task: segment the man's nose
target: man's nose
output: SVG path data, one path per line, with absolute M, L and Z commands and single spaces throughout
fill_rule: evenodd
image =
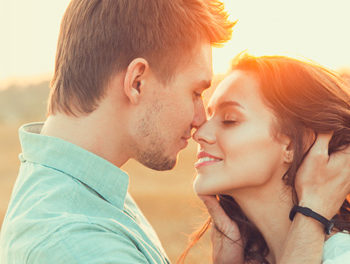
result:
M 206 120 L 206 113 L 204 107 L 203 101 L 201 99 L 195 106 L 194 118 L 193 119 L 192 124 L 192 128 L 196 128 L 198 129 Z

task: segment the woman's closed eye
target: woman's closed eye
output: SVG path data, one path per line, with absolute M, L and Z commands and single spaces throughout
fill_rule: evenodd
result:
M 237 118 L 235 117 L 236 116 L 230 113 L 225 113 L 227 114 L 224 114 L 222 122 L 225 125 L 233 125 L 237 123 Z
M 237 123 L 237 121 L 235 120 L 224 120 L 221 122 L 225 125 L 233 125 Z

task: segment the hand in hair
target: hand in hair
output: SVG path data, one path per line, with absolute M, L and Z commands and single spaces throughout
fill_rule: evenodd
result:
M 295 181 L 295 185 L 299 200 L 299 205 L 308 207 L 330 220 L 337 213 L 350 191 L 350 146 L 341 151 L 333 153 L 329 156 L 328 151 L 328 146 L 333 133 L 328 134 L 319 134 L 316 139 L 316 140 L 298 171 L 297 176 Z
M 240 264 L 244 264 L 244 250 L 239 229 L 236 223 L 229 218 L 220 205 L 218 200 L 217 200 L 216 196 L 199 196 L 205 205 L 211 217 L 212 227 L 211 235 L 212 245 L 212 255 L 214 264 L 229 264 L 233 263 Z

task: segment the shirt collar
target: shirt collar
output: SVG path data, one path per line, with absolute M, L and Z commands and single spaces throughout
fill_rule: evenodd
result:
M 59 138 L 39 134 L 44 123 L 31 123 L 22 126 L 19 130 L 19 133 L 22 150 L 21 159 L 40 164 L 58 170 L 75 178 L 82 182 L 94 190 L 106 200 L 123 210 L 127 191 L 129 182 L 129 178 L 127 174 L 113 164 L 102 158 L 78 146 Z

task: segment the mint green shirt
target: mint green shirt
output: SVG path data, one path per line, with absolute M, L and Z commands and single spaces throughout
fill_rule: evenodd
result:
M 19 173 L 2 227 L 0 241 L 0 264 L 22 264 L 26 263 L 35 264 L 72 264 L 76 263 L 93 264 L 102 264 L 170 263 L 154 231 L 141 212 L 127 191 L 129 180 L 128 175 L 114 165 L 98 156 L 64 140 L 58 138 L 41 135 L 42 123 L 33 123 L 22 126 L 19 131 L 22 151 L 19 157 L 21 162 Z
M 338 233 L 329 238 L 325 243 L 324 247 L 322 263 L 325 264 L 349 264 L 350 262 L 350 235 L 347 231 L 346 233 L 338 232 Z

